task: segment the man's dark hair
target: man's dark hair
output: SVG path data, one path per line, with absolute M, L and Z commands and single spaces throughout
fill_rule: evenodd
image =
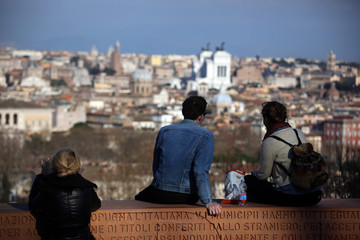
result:
M 266 102 L 261 105 L 263 106 L 262 113 L 263 117 L 267 118 L 270 123 L 272 124 L 277 123 L 281 123 L 286 121 L 287 119 L 287 111 L 286 106 L 276 101 L 272 101 L 270 102 Z
M 206 100 L 203 97 L 199 96 L 189 96 L 182 104 L 182 113 L 185 119 L 189 119 L 194 120 L 200 116 L 201 114 L 205 114 L 205 112 L 207 104 Z

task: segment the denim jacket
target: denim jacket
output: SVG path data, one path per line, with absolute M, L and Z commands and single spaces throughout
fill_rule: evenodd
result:
M 153 180 L 151 185 L 159 189 L 167 191 L 172 191 L 181 193 L 198 195 L 202 203 L 206 204 L 212 202 L 209 180 L 208 177 L 213 158 L 214 144 L 214 138 L 211 131 L 200 127 L 194 120 L 186 119 L 177 124 L 169 125 L 161 128 L 157 137 L 154 150 L 153 163 Z

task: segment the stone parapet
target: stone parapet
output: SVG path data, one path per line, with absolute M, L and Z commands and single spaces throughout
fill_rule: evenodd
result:
M 175 205 L 154 204 L 136 201 L 103 201 L 100 209 L 92 214 L 90 228 L 96 239 L 123 240 L 258 240 L 360 240 L 360 199 L 324 199 L 318 205 L 311 207 L 286 207 L 249 203 L 245 207 L 231 204 L 223 204 L 221 215 L 215 217 L 207 214 L 206 208 L 200 205 L 187 205 L 183 204 Z M 0 204 L 0 240 L 11 239 L 40 239 L 35 228 L 35 220 L 29 212 L 26 203 L 13 204 Z

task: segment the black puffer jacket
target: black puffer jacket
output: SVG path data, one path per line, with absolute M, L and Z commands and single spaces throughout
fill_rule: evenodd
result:
M 79 174 L 75 174 L 62 177 L 58 177 L 54 174 L 46 175 L 38 174 L 35 179 L 29 197 L 29 208 L 31 212 L 37 220 L 36 226 L 38 232 L 42 239 L 93 239 L 88 226 L 90 221 L 91 213 L 101 207 L 101 202 L 94 190 L 98 186 L 84 178 Z

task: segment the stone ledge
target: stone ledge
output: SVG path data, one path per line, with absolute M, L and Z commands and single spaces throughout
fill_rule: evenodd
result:
M 240 206 L 229 204 L 223 204 L 222 215 L 215 217 L 208 215 L 206 209 L 199 205 L 170 205 L 154 204 L 137 201 L 103 201 L 100 209 L 92 214 L 91 229 L 96 239 L 127 240 L 226 240 L 324 240 L 360 240 L 360 199 L 324 199 L 318 205 L 311 207 L 285 207 L 251 203 L 246 206 Z M 35 230 L 35 220 L 28 211 L 26 203 L 13 204 L 0 204 L 0 239 L 40 239 Z

